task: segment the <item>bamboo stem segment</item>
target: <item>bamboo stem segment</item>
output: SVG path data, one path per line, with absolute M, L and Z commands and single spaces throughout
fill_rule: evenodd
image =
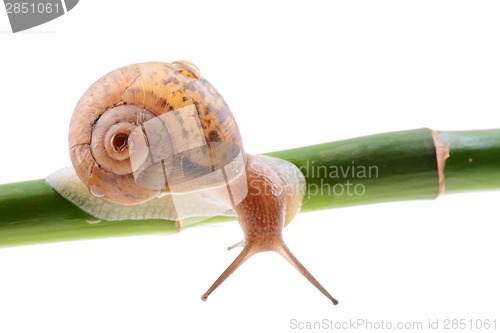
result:
M 290 161 L 300 169 L 306 178 L 307 186 L 302 211 L 307 211 L 394 201 L 435 199 L 444 185 L 444 193 L 451 193 L 500 189 L 500 129 L 471 131 L 437 132 L 438 137 L 449 151 L 449 157 L 441 159 L 444 164 L 440 180 L 440 150 L 436 150 L 436 139 L 432 131 L 424 129 L 379 134 L 266 154 Z M 178 231 L 172 220 L 142 220 L 98 221 L 62 197 L 46 184 L 43 179 L 24 182 L 0 185 L 0 247 L 72 240 L 146 234 L 173 233 Z M 214 217 L 202 223 L 209 223 L 232 219 L 227 217 Z

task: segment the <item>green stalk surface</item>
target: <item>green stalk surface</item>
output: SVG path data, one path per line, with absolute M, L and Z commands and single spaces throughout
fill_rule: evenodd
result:
M 418 129 L 373 135 L 265 154 L 290 161 L 300 168 L 306 179 L 307 185 L 302 211 L 309 211 L 393 201 L 434 199 L 438 193 L 438 176 L 436 154 L 433 139 L 428 129 Z M 81 210 L 58 194 L 41 179 L 23 182 L 0 185 L 0 247 L 85 239 L 146 234 L 165 234 L 179 232 L 172 221 L 155 219 L 137 220 L 104 221 L 93 223 L 98 219 Z M 444 170 L 446 193 L 452 193 L 500 189 L 500 129 L 491 130 L 439 132 L 440 139 L 449 147 L 450 156 L 446 161 Z M 213 217 L 200 224 L 232 220 L 226 217 Z

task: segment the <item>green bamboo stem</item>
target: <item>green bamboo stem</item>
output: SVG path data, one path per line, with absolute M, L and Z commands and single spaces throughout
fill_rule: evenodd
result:
M 368 136 L 276 152 L 267 154 L 290 161 L 299 167 L 306 177 L 307 185 L 302 211 L 307 211 L 394 201 L 434 199 L 438 192 L 438 178 L 435 148 L 431 134 L 427 128 Z M 0 247 L 72 240 L 146 234 L 171 233 L 178 232 L 173 221 L 161 220 L 131 220 L 95 222 L 96 218 L 84 212 L 53 191 L 42 179 L 24 182 L 0 185 Z M 440 137 L 450 150 L 450 156 L 446 161 L 444 172 L 447 193 L 500 189 L 500 129 L 475 131 L 439 132 Z M 230 218 L 214 217 L 202 223 L 209 223 L 230 220 Z

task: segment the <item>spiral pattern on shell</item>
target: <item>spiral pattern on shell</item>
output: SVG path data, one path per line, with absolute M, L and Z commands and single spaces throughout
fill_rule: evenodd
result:
M 75 108 L 70 125 L 69 138 L 70 156 L 77 175 L 94 195 L 119 204 L 134 204 L 146 201 L 163 193 L 196 191 L 199 186 L 217 186 L 215 179 L 203 183 L 197 182 L 197 176 L 209 174 L 213 170 L 223 168 L 238 156 L 242 157 L 244 169 L 245 155 L 238 127 L 228 107 L 222 97 L 208 81 L 201 77 L 198 68 L 187 62 L 177 62 L 171 63 L 150 62 L 126 66 L 110 72 L 94 83 L 83 95 Z M 232 169 L 224 177 L 235 178 L 242 167 L 241 163 Z

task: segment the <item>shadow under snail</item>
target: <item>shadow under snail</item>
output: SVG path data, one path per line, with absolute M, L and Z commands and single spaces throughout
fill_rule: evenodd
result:
M 244 249 L 201 298 L 205 300 L 224 280 L 252 255 L 265 251 L 274 251 L 280 254 L 336 305 L 336 301 L 292 254 L 283 241 L 282 230 L 300 210 L 306 181 L 300 171 L 292 163 L 269 157 L 246 154 L 237 124 L 223 98 L 208 81 L 201 77 L 198 68 L 189 62 L 179 61 L 172 64 L 156 62 L 134 64 L 114 70 L 101 78 L 86 90 L 75 108 L 70 125 L 69 138 L 70 155 L 76 175 L 87 188 L 87 194 L 93 198 L 73 200 L 85 210 L 109 220 L 114 218 L 104 213 L 108 208 L 95 211 L 83 204 L 89 200 L 117 207 L 116 212 L 131 205 L 140 206 L 166 196 L 173 202 L 173 216 L 180 228 L 189 211 L 198 207 L 211 206 L 214 199 L 219 201 L 219 212 L 230 210 L 235 212 L 244 234 L 243 240 L 228 249 L 241 245 Z M 213 212 L 203 211 L 201 215 L 218 214 Z

